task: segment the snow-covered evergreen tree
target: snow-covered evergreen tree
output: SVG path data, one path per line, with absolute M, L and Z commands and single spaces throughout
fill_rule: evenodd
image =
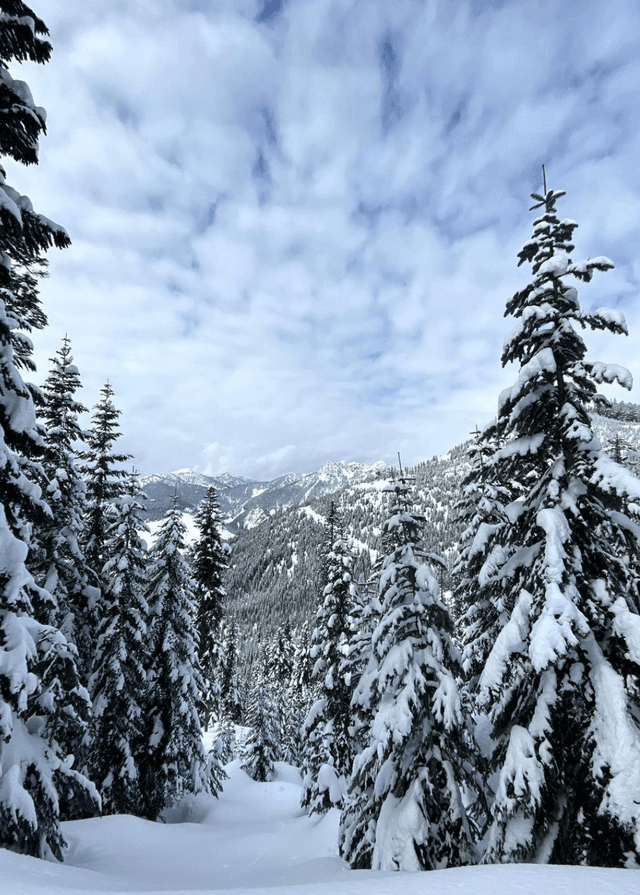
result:
M 517 362 L 520 368 L 516 383 L 500 395 L 497 420 L 484 431 L 484 440 L 505 439 L 490 461 L 492 479 L 513 490 L 514 497 L 504 508 L 504 521 L 485 531 L 477 580 L 491 604 L 493 639 L 478 685 L 478 706 L 489 714 L 494 734 L 493 766 L 498 775 L 486 862 L 534 861 L 571 864 L 630 865 L 640 861 L 640 624 L 638 586 L 638 526 L 624 511 L 625 500 L 640 500 L 640 482 L 605 454 L 592 430 L 587 406 L 597 398 L 597 383 L 617 381 L 630 388 L 630 376 L 622 367 L 587 361 L 579 327 L 626 333 L 624 318 L 619 311 L 582 312 L 572 278 L 588 282 L 595 271 L 614 267 L 604 256 L 581 262 L 572 261 L 574 221 L 557 216 L 556 203 L 565 193 L 544 188 L 544 195 L 533 195 L 541 214 L 535 219 L 533 236 L 519 254 L 519 263 L 532 263 L 533 280 L 507 303 L 507 310 L 517 321 L 505 344 L 502 363 Z
M 62 857 L 64 842 L 59 823 L 61 806 L 88 805 L 96 795 L 85 778 L 72 768 L 73 760 L 62 744 L 73 738 L 70 728 L 85 723 L 88 709 L 87 692 L 79 685 L 74 653 L 59 628 L 45 622 L 55 618 L 56 603 L 48 592 L 37 586 L 27 566 L 32 528 L 50 513 L 38 484 L 41 468 L 35 461 L 42 455 L 43 441 L 36 422 L 32 388 L 23 381 L 18 368 L 32 369 L 28 331 L 40 325 L 33 316 L 38 313 L 37 294 L 30 285 L 28 303 L 23 295 L 16 267 L 37 264 L 39 253 L 54 244 L 62 248 L 70 242 L 64 230 L 33 211 L 31 202 L 7 185 L 4 170 L 0 168 L 0 447 L 0 845 L 29 855 Z M 38 137 L 44 131 L 45 111 L 35 106 L 28 85 L 13 78 L 7 66 L 13 61 L 47 62 L 51 51 L 46 26 L 25 3 L 0 1 L 0 153 L 27 164 L 37 163 Z
M 209 722 L 218 718 L 221 678 L 224 661 L 222 655 L 221 630 L 226 594 L 223 584 L 224 573 L 228 565 L 228 550 L 222 539 L 220 512 L 215 488 L 210 486 L 206 497 L 197 509 L 194 519 L 198 534 L 192 553 L 191 568 L 195 582 L 196 614 L 196 625 L 198 633 L 198 656 L 205 688 L 203 695 L 205 706 L 204 728 L 208 728 Z
M 223 718 L 233 723 L 239 724 L 242 720 L 243 710 L 242 694 L 240 688 L 238 676 L 238 649 L 237 645 L 238 637 L 236 625 L 223 625 L 222 638 L 222 648 L 223 666 L 220 681 L 220 707 Z
M 452 600 L 459 640 L 463 646 L 463 662 L 467 684 L 474 686 L 483 668 L 501 622 L 502 607 L 493 605 L 485 575 L 480 574 L 486 558 L 485 549 L 493 533 L 509 522 L 503 509 L 514 495 L 514 484 L 509 488 L 496 481 L 491 460 L 497 449 L 495 441 L 482 440 L 482 433 L 478 431 L 468 452 L 472 467 L 462 484 L 463 496 L 456 506 L 458 517 L 465 527 L 461 535 L 461 549 L 454 571 L 454 586 Z M 520 490 L 516 488 L 515 493 L 520 495 Z
M 341 819 L 340 847 L 343 857 L 355 868 L 394 870 L 430 870 L 468 863 L 473 857 L 472 837 L 463 800 L 463 787 L 471 781 L 470 734 L 462 713 L 456 678 L 461 672 L 459 656 L 451 638 L 452 624 L 447 610 L 440 598 L 434 569 L 443 562 L 422 546 L 423 518 L 412 511 L 408 484 L 403 476 L 394 484 L 391 514 L 384 526 L 385 558 L 379 584 L 382 614 L 372 639 L 372 656 L 354 694 L 353 705 L 370 718 L 368 743 L 354 761 L 353 772 Z
M 45 451 L 42 463 L 44 471 L 51 516 L 41 523 L 36 534 L 37 545 L 38 581 L 53 595 L 56 605 L 56 620 L 68 640 L 76 646 L 79 655 L 78 666 L 82 682 L 87 686 L 95 643 L 95 614 L 99 591 L 92 581 L 81 544 L 84 527 L 83 518 L 86 506 L 86 491 L 77 460 L 79 443 L 83 436 L 78 419 L 79 414 L 87 410 L 74 396 L 81 386 L 79 372 L 73 361 L 69 339 L 65 336 L 61 347 L 51 360 L 52 366 L 42 388 L 43 400 L 41 415 L 45 428 Z
M 194 582 L 184 555 L 186 530 L 176 499 L 168 510 L 150 556 L 146 597 L 149 610 L 149 638 L 150 651 L 147 682 L 149 697 L 146 708 L 148 748 L 140 764 L 146 817 L 154 819 L 185 795 L 205 792 L 217 795 L 225 775 L 215 756 L 207 757 L 202 740 L 200 716 L 202 681 L 196 646 Z
M 143 811 L 139 766 L 140 757 L 148 748 L 144 739 L 148 701 L 147 680 L 148 647 L 147 634 L 148 606 L 144 595 L 147 581 L 147 547 L 140 533 L 149 530 L 144 520 L 144 494 L 140 492 L 136 474 L 129 477 L 127 492 L 115 501 L 116 517 L 108 533 L 108 559 L 102 572 L 105 585 L 104 613 L 100 625 L 90 689 L 93 699 L 94 720 L 89 755 L 89 774 L 101 793 L 103 814 L 127 813 L 137 815 Z
M 274 709 L 278 719 L 278 725 L 281 732 L 281 747 L 279 758 L 284 761 L 295 766 L 300 765 L 300 721 L 291 687 L 295 648 L 291 624 L 286 620 L 273 641 L 268 645 L 266 660 Z
M 261 673 L 255 675 L 250 691 L 247 712 L 247 721 L 250 731 L 242 750 L 242 767 L 253 780 L 260 782 L 268 782 L 272 780 L 275 772 L 275 764 L 281 748 L 281 732 L 278 726 L 278 714 L 275 708 L 270 684 L 264 666 Z
M 112 400 L 114 392 L 108 381 L 101 390 L 101 396 L 92 413 L 92 424 L 86 435 L 87 449 L 82 454 L 84 462 L 83 471 L 86 480 L 87 500 L 87 512 L 83 537 L 83 546 L 88 563 L 96 572 L 100 572 L 106 560 L 105 549 L 113 502 L 124 493 L 127 473 L 121 464 L 131 459 L 130 455 L 114 453 L 114 444 L 121 435 L 118 420 L 121 412 L 115 408 Z
M 301 769 L 304 777 L 307 769 L 305 763 L 305 743 L 303 731 L 303 724 L 315 699 L 315 691 L 313 681 L 313 670 L 315 663 L 311 656 L 311 633 L 309 623 L 305 621 L 293 634 L 292 639 L 293 651 L 289 681 L 286 691 L 286 697 L 288 710 L 283 738 L 283 759 Z
M 317 625 L 312 638 L 312 655 L 316 660 L 313 673 L 318 685 L 318 698 L 310 710 L 303 727 L 305 774 L 300 804 L 310 813 L 326 813 L 330 808 L 342 806 L 355 751 L 355 743 L 351 726 L 351 700 L 353 693 L 352 676 L 345 667 L 345 661 L 348 656 L 351 632 L 350 613 L 357 598 L 353 569 L 354 555 L 347 538 L 339 535 L 327 557 L 326 570 L 327 580 L 322 603 L 317 612 Z

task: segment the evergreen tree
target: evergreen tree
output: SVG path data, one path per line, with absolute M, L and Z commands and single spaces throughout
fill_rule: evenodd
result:
M 468 452 L 472 467 L 462 484 L 463 496 L 456 506 L 459 520 L 465 526 L 460 537 L 461 549 L 454 571 L 455 582 L 452 599 L 460 639 L 463 645 L 463 662 L 466 680 L 472 687 L 476 684 L 503 619 L 503 607 L 492 603 L 489 585 L 481 571 L 485 561 L 485 547 L 492 535 L 508 523 L 504 506 L 521 491 L 511 483 L 511 489 L 495 480 L 492 459 L 498 447 L 495 440 L 483 440 L 483 433 L 478 431 Z
M 219 508 L 215 488 L 209 487 L 206 499 L 200 504 L 195 515 L 195 523 L 199 534 L 192 553 L 191 567 L 196 586 L 195 590 L 196 606 L 196 625 L 198 633 L 198 656 L 203 675 L 205 690 L 203 695 L 206 707 L 204 727 L 208 728 L 210 720 L 219 714 L 217 705 L 220 695 L 220 681 L 223 663 L 222 648 L 220 640 L 226 593 L 223 584 L 224 573 L 228 565 L 228 552 L 222 538 Z
M 99 573 L 106 561 L 105 548 L 113 502 L 124 493 L 127 473 L 120 465 L 132 457 L 127 454 L 116 454 L 112 448 L 121 434 L 118 423 L 120 411 L 115 408 L 112 400 L 114 393 L 108 381 L 101 390 L 101 397 L 92 414 L 92 426 L 86 434 L 87 449 L 82 455 L 85 462 L 83 469 L 86 478 L 87 500 L 87 513 L 83 540 L 84 552 L 91 567 Z
M 303 724 L 315 699 L 313 679 L 313 670 L 315 663 L 311 656 L 311 634 L 308 622 L 304 622 L 296 632 L 293 638 L 293 649 L 292 664 L 287 693 L 288 714 L 286 728 L 283 735 L 283 748 L 284 760 L 302 769 L 304 778 L 308 769 L 305 760 L 305 742 L 303 734 Z
M 71 739 L 70 728 L 85 724 L 89 702 L 78 681 L 74 655 L 60 629 L 45 623 L 55 616 L 55 602 L 48 592 L 37 586 L 27 566 L 27 555 L 32 542 L 31 532 L 50 512 L 38 485 L 43 445 L 33 402 L 34 388 L 23 381 L 19 369 L 33 369 L 30 341 L 26 333 L 45 324 L 34 282 L 26 287 L 19 271 L 37 266 L 41 252 L 53 245 L 64 247 L 70 243 L 65 230 L 34 211 L 29 200 L 7 185 L 4 168 L 0 172 L 0 437 L 0 846 L 36 856 L 52 854 L 60 860 L 65 843 L 59 825 L 61 806 L 90 802 L 95 795 L 87 780 L 71 768 L 73 760 L 62 744 Z M 27 84 L 13 79 L 7 66 L 13 61 L 47 62 L 51 52 L 46 26 L 25 3 L 0 1 L 0 153 L 25 164 L 37 163 L 38 137 L 44 132 L 45 112 L 35 105 Z
M 43 405 L 41 413 L 44 424 L 45 451 L 42 463 L 51 515 L 40 525 L 36 534 L 37 543 L 38 582 L 53 595 L 56 606 L 56 620 L 69 642 L 75 645 L 79 653 L 78 668 L 82 682 L 87 685 L 94 647 L 95 615 L 100 590 L 90 584 L 90 575 L 81 545 L 84 528 L 83 517 L 86 506 L 86 488 L 77 464 L 78 444 L 83 435 L 77 417 L 87 409 L 74 398 L 81 385 L 78 369 L 74 364 L 69 339 L 65 336 L 61 347 L 51 360 L 52 366 L 43 386 Z
M 533 236 L 519 254 L 519 263 L 532 263 L 533 280 L 507 303 L 507 310 L 518 322 L 505 343 L 502 363 L 517 362 L 521 368 L 515 385 L 501 394 L 496 423 L 485 430 L 483 440 L 505 439 L 490 461 L 492 478 L 513 490 L 501 523 L 490 528 L 483 539 L 477 580 L 491 604 L 493 639 L 477 688 L 478 706 L 489 714 L 494 738 L 492 765 L 498 776 L 486 862 L 528 861 L 619 866 L 637 863 L 640 856 L 640 805 L 634 798 L 640 790 L 640 676 L 638 570 L 638 527 L 624 512 L 624 500 L 640 498 L 640 482 L 605 454 L 593 432 L 586 407 L 597 398 L 597 383 L 617 380 L 630 387 L 630 375 L 620 366 L 589 362 L 578 327 L 626 333 L 624 318 L 618 311 L 582 312 L 571 278 L 589 282 L 595 270 L 609 270 L 613 263 L 601 256 L 584 262 L 572 262 L 574 221 L 558 219 L 555 202 L 565 193 L 546 189 L 543 196 L 533 194 L 541 214 L 535 219 Z
M 184 795 L 205 792 L 217 795 L 225 775 L 214 755 L 208 760 L 203 746 L 199 713 L 202 681 L 196 650 L 194 583 L 184 555 L 186 529 L 175 499 L 168 511 L 149 557 L 147 597 L 149 611 L 149 634 L 150 652 L 147 681 L 149 698 L 146 708 L 148 749 L 140 765 L 146 816 L 154 820 Z
M 353 575 L 354 555 L 348 541 L 343 537 L 338 537 L 327 557 L 327 584 L 324 590 L 324 600 L 317 613 L 317 626 L 313 634 L 312 656 L 317 660 L 313 672 L 318 684 L 318 699 L 311 709 L 304 724 L 303 733 L 306 743 L 304 760 L 306 770 L 300 803 L 310 813 L 323 813 L 342 804 L 354 756 L 354 740 L 351 728 L 351 700 L 353 693 L 351 675 L 346 672 L 345 663 L 349 650 L 351 630 L 349 622 L 351 609 L 357 598 Z
M 223 664 L 220 687 L 220 705 L 223 718 L 238 725 L 242 719 L 242 698 L 238 678 L 238 652 L 237 647 L 238 633 L 235 625 L 223 625 L 222 650 Z
M 214 759 L 218 761 L 223 766 L 232 761 L 236 756 L 236 732 L 234 723 L 228 718 L 223 718 L 219 724 L 213 744 L 212 750 Z
M 275 764 L 280 748 L 281 732 L 278 727 L 277 713 L 274 709 L 271 688 L 263 665 L 262 672 L 255 676 L 250 692 L 247 714 L 247 721 L 250 731 L 242 751 L 242 767 L 252 779 L 258 782 L 268 782 L 273 779 L 275 772 Z
M 473 855 L 472 838 L 462 796 L 463 787 L 471 781 L 470 736 L 464 721 L 456 680 L 461 671 L 459 656 L 451 640 L 452 624 L 445 606 L 440 599 L 434 570 L 443 560 L 423 549 L 421 533 L 425 519 L 412 511 L 407 480 L 403 477 L 394 484 L 391 514 L 384 526 L 386 556 L 379 584 L 382 614 L 372 639 L 372 656 L 354 695 L 354 705 L 370 718 L 369 741 L 355 760 L 349 790 L 341 820 L 340 845 L 342 855 L 353 867 L 392 870 L 428 870 L 468 863 Z
M 143 518 L 144 511 L 143 498 L 136 476 L 131 474 L 128 485 L 128 492 L 115 501 L 117 516 L 108 533 L 108 552 L 110 557 L 103 570 L 105 585 L 105 609 L 98 633 L 94 673 L 91 682 L 95 718 L 89 755 L 89 773 L 101 793 L 103 814 L 140 814 L 143 809 L 139 764 L 148 744 L 144 740 L 146 710 L 148 701 L 146 667 L 148 661 L 147 632 L 148 607 L 144 594 L 146 583 L 147 547 L 139 533 L 149 530 Z
M 291 697 L 291 683 L 295 650 L 291 625 L 287 620 L 274 639 L 268 646 L 266 661 L 271 689 L 274 711 L 277 716 L 279 728 L 281 732 L 281 750 L 278 758 L 295 766 L 300 763 L 299 744 L 299 731 L 300 721 L 294 702 Z

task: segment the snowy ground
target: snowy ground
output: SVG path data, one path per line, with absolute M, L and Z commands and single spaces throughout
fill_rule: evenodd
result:
M 40 861 L 0 850 L 0 892 L 15 895 L 89 895 L 105 892 L 128 893 L 193 893 L 233 891 L 235 895 L 269 889 L 265 895 L 335 895 L 497 895 L 637 895 L 640 879 L 637 871 L 547 867 L 529 865 L 485 867 L 412 874 L 350 871 L 336 855 L 337 811 L 322 818 L 307 819 L 299 809 L 300 785 L 296 770 L 280 764 L 276 781 L 268 784 L 255 783 L 233 762 L 228 769 L 230 777 L 219 800 L 200 800 L 186 807 L 166 824 L 156 824 L 128 816 L 114 816 L 66 824 L 64 830 L 70 845 L 64 865 Z

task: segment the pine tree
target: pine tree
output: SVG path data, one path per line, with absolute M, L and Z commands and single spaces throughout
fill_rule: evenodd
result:
M 357 599 L 353 573 L 354 555 L 347 538 L 340 536 L 334 543 L 326 564 L 327 584 L 324 590 L 323 601 L 317 612 L 317 625 L 312 638 L 312 654 L 315 658 L 314 676 L 318 683 L 318 699 L 311 708 L 304 724 L 303 733 L 306 743 L 304 758 L 306 771 L 300 803 L 310 814 L 325 813 L 332 807 L 341 807 L 355 752 L 355 744 L 351 727 L 351 700 L 353 693 L 351 675 L 346 672 L 345 661 L 349 652 L 351 629 L 349 622 L 351 609 Z
M 73 760 L 61 744 L 72 738 L 69 728 L 86 723 L 88 704 L 86 692 L 79 685 L 74 654 L 59 628 L 45 623 L 55 614 L 55 602 L 48 592 L 37 586 L 27 566 L 27 554 L 32 542 L 31 532 L 50 512 L 38 486 L 43 440 L 36 422 L 32 387 L 23 382 L 19 368 L 32 369 L 29 338 L 20 328 L 38 327 L 38 306 L 36 287 L 30 287 L 28 302 L 22 293 L 18 268 L 37 264 L 41 252 L 52 245 L 64 247 L 70 242 L 64 230 L 33 211 L 30 201 L 6 184 L 4 169 L 0 170 L 0 441 L 0 845 L 29 855 L 61 858 L 65 843 L 59 825 L 61 807 L 92 803 L 95 794 L 87 780 L 71 767 Z M 48 33 L 45 25 L 24 3 L 0 1 L 0 152 L 28 165 L 37 162 L 38 137 L 44 130 L 44 111 L 34 105 L 28 85 L 11 77 L 7 65 L 13 61 L 46 62 L 52 46 L 40 36 Z
M 421 542 L 425 519 L 412 511 L 408 483 L 403 475 L 394 485 L 391 514 L 384 526 L 385 559 L 379 584 L 382 614 L 372 639 L 372 656 L 353 697 L 354 705 L 370 718 L 368 743 L 355 759 L 348 794 L 341 819 L 340 851 L 352 867 L 391 870 L 428 870 L 468 863 L 473 855 L 472 837 L 462 796 L 463 787 L 472 781 L 470 735 L 464 720 L 456 680 L 461 671 L 459 656 L 451 638 L 452 623 L 440 596 L 434 569 L 443 561 L 426 551 Z
M 86 434 L 87 448 L 82 455 L 85 462 L 83 469 L 86 478 L 87 500 L 87 511 L 84 536 L 84 552 L 90 566 L 98 573 L 106 562 L 105 547 L 113 502 L 124 493 L 127 473 L 120 465 L 132 457 L 127 454 L 116 454 L 112 448 L 121 434 L 118 423 L 120 411 L 115 408 L 112 400 L 114 393 L 108 381 L 101 390 L 101 397 L 92 414 L 92 426 Z
M 144 595 L 147 577 L 147 547 L 140 533 L 149 530 L 144 520 L 144 495 L 140 490 L 136 475 L 131 474 L 126 493 L 113 504 L 118 514 L 108 533 L 108 552 L 110 557 L 103 570 L 105 585 L 105 609 L 98 633 L 94 673 L 91 682 L 95 718 L 89 755 L 89 773 L 101 793 L 103 814 L 139 814 L 143 809 L 139 764 L 147 748 L 144 738 L 146 713 L 148 700 L 146 667 L 148 660 L 147 630 L 148 606 Z
M 223 665 L 220 686 L 220 704 L 223 718 L 238 725 L 242 719 L 242 697 L 238 677 L 238 653 L 237 646 L 238 634 L 236 625 L 223 625 L 222 648 Z
M 263 663 L 262 671 L 255 676 L 250 692 L 247 714 L 247 721 L 250 731 L 242 751 L 242 767 L 252 779 L 258 782 L 268 782 L 273 779 L 275 772 L 275 764 L 280 748 L 281 732 L 278 727 L 278 720 L 273 701 L 271 689 Z
M 156 541 L 151 551 L 148 572 L 147 600 L 149 609 L 149 631 L 150 653 L 147 680 L 149 699 L 146 707 L 148 746 L 141 773 L 146 817 L 155 819 L 185 795 L 203 792 L 217 795 L 225 775 L 214 755 L 208 760 L 203 746 L 199 713 L 202 682 L 196 648 L 194 584 L 187 561 L 184 556 L 186 528 L 175 498 L 165 517 Z
M 603 256 L 579 263 L 570 259 L 575 221 L 558 219 L 555 205 L 564 192 L 547 190 L 533 197 L 542 213 L 535 219 L 533 237 L 519 253 L 519 263 L 532 263 L 533 280 L 507 303 L 507 310 L 518 322 L 505 343 L 502 363 L 515 362 L 521 367 L 515 385 L 501 394 L 496 423 L 485 430 L 483 439 L 505 439 L 490 461 L 492 479 L 506 485 L 515 495 L 504 509 L 504 521 L 487 532 L 477 579 L 491 603 L 493 639 L 477 689 L 478 706 L 489 714 L 494 738 L 492 765 L 498 775 L 486 862 L 528 861 L 619 866 L 638 863 L 640 856 L 640 806 L 633 796 L 640 791 L 640 618 L 637 525 L 625 514 L 625 500 L 640 498 L 640 482 L 606 455 L 594 434 L 586 408 L 597 398 L 597 383 L 617 381 L 629 387 L 631 378 L 622 367 L 586 361 L 586 347 L 577 327 L 626 333 L 624 318 L 619 311 L 582 312 L 571 278 L 589 282 L 595 270 L 608 271 L 614 264 Z
M 78 444 L 83 435 L 77 417 L 87 409 L 74 398 L 81 385 L 78 369 L 74 364 L 69 339 L 65 336 L 61 347 L 51 360 L 52 366 L 43 386 L 43 407 L 41 413 L 44 424 L 45 453 L 42 461 L 51 515 L 40 525 L 36 535 L 39 572 L 38 582 L 53 595 L 56 606 L 56 620 L 69 642 L 75 645 L 79 653 L 78 668 L 82 682 L 87 686 L 94 645 L 95 613 L 100 591 L 89 582 L 91 577 L 81 545 L 84 528 L 83 517 L 86 506 L 86 488 L 78 466 Z
M 303 732 L 304 722 L 315 699 L 313 679 L 313 670 L 315 663 L 311 658 L 311 633 L 309 624 L 306 620 L 293 634 L 293 652 L 290 676 L 286 694 L 288 709 L 285 729 L 283 733 L 283 750 L 284 760 L 301 769 L 304 777 L 308 769 L 305 762 L 305 742 Z
M 195 590 L 196 606 L 196 625 L 198 633 L 198 656 L 203 675 L 205 689 L 204 698 L 206 709 L 204 725 L 206 731 L 211 719 L 217 718 L 223 662 L 221 639 L 221 624 L 223 618 L 226 594 L 223 584 L 224 574 L 228 564 L 228 550 L 222 539 L 220 514 L 215 487 L 209 487 L 206 499 L 200 504 L 195 515 L 195 523 L 199 534 L 192 553 L 191 567 L 196 586 Z
M 463 646 L 463 663 L 468 686 L 475 687 L 503 618 L 503 607 L 492 603 L 485 575 L 481 573 L 486 557 L 484 551 L 493 534 L 508 523 L 504 507 L 520 490 L 511 483 L 511 489 L 495 481 L 492 460 L 498 446 L 495 441 L 483 440 L 483 434 L 478 430 L 468 452 L 472 467 L 462 484 L 463 496 L 456 506 L 459 520 L 465 526 L 460 537 L 461 549 L 454 571 L 455 584 L 452 599 L 457 618 L 457 626 Z
M 281 749 L 278 757 L 283 761 L 296 766 L 300 763 L 299 744 L 299 729 L 300 721 L 294 701 L 291 697 L 291 684 L 295 649 L 290 621 L 285 621 L 273 641 L 269 644 L 266 661 L 274 708 L 281 733 Z

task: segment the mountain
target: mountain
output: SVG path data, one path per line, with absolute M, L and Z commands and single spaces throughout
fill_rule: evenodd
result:
M 320 564 L 325 535 L 324 523 L 330 502 L 334 501 L 358 552 L 356 574 L 365 581 L 382 550 L 380 541 L 381 529 L 387 510 L 386 486 L 391 482 L 393 471 L 382 462 L 371 465 L 340 461 L 329 462 L 314 473 L 285 475 L 271 482 L 261 482 L 230 475 L 210 477 L 184 469 L 162 476 L 150 476 L 142 481 L 149 499 L 150 519 L 160 519 L 177 490 L 179 505 L 191 515 L 211 484 L 216 487 L 226 530 L 233 536 L 233 548 L 226 583 L 229 615 L 245 630 L 256 624 L 262 632 L 274 631 L 287 619 L 294 625 L 313 618 L 320 597 Z M 442 457 L 434 457 L 407 471 L 414 481 L 415 509 L 425 516 L 425 540 L 429 548 L 444 557 L 450 570 L 456 562 L 460 533 L 455 506 L 461 495 L 461 485 L 469 469 L 466 444 L 455 447 Z M 593 427 L 603 446 L 613 455 L 617 449 L 623 462 L 638 474 L 640 467 L 640 405 L 615 404 L 607 412 L 592 414 Z M 443 574 L 441 584 L 446 593 L 452 586 L 450 571 Z M 189 514 L 186 519 L 192 535 L 196 536 Z
M 275 631 L 287 620 L 293 625 L 313 619 L 320 597 L 321 557 L 325 536 L 325 521 L 330 501 L 334 502 L 358 553 L 356 576 L 366 580 L 382 551 L 381 530 L 388 511 L 388 497 L 385 490 L 392 480 L 392 471 L 381 464 L 366 468 L 350 463 L 345 471 L 345 464 L 328 464 L 303 483 L 298 479 L 296 484 L 298 499 L 287 506 L 285 501 L 276 509 L 259 517 L 251 500 L 242 511 L 245 523 L 235 539 L 226 581 L 229 613 L 245 631 L 253 625 L 263 632 Z M 425 544 L 445 559 L 449 570 L 441 575 L 441 586 L 445 595 L 453 586 L 451 572 L 457 559 L 461 530 L 455 505 L 461 496 L 461 485 L 469 470 L 467 443 L 456 447 L 443 456 L 432 458 L 407 471 L 413 482 L 415 509 L 425 516 Z M 638 474 L 640 467 L 640 412 L 636 423 L 626 405 L 624 419 L 594 413 L 592 419 L 594 429 L 606 450 L 613 454 L 617 443 L 624 463 Z M 335 490 L 322 493 L 322 481 L 336 483 L 350 474 L 351 478 Z M 280 486 L 274 483 L 269 499 L 275 502 Z M 318 484 L 312 487 L 312 477 Z
M 180 508 L 191 515 L 204 498 L 209 487 L 215 486 L 222 516 L 228 529 L 234 533 L 254 527 L 276 512 L 288 507 L 301 505 L 311 500 L 321 498 L 351 484 L 372 480 L 386 473 L 388 467 L 381 460 L 371 465 L 342 461 L 330 461 L 315 472 L 304 474 L 287 474 L 267 483 L 227 474 L 211 477 L 186 469 L 162 475 L 153 475 L 142 478 L 141 484 L 148 498 L 148 516 L 151 521 L 162 518 L 176 496 Z
M 317 496 L 315 486 L 303 504 L 282 507 L 251 527 L 244 528 L 234 540 L 230 566 L 226 578 L 228 597 L 228 613 L 246 633 L 254 624 L 263 635 L 274 632 L 287 621 L 294 625 L 313 620 L 321 594 L 321 559 L 326 537 L 325 519 L 331 502 L 335 503 L 345 530 L 351 536 L 357 555 L 355 576 L 365 582 L 382 552 L 381 537 L 383 523 L 388 513 L 388 488 L 393 478 L 393 469 L 376 464 L 372 474 L 363 475 L 361 470 L 349 470 L 353 477 L 337 490 Z M 459 534 L 455 505 L 460 495 L 460 485 L 469 468 L 464 445 L 406 471 L 412 480 L 416 509 L 425 515 L 425 538 L 430 550 L 442 554 L 451 569 L 455 561 Z M 444 573 L 441 584 L 446 591 L 450 586 L 449 575 Z
M 326 537 L 325 518 L 333 500 L 358 554 L 355 570 L 356 578 L 366 583 L 382 553 L 381 530 L 389 508 L 386 490 L 394 471 L 381 462 L 370 465 L 338 461 L 328 463 L 314 473 L 285 475 L 271 482 L 261 482 L 230 475 L 208 477 L 186 469 L 162 476 L 151 476 L 142 481 L 152 509 L 151 519 L 160 519 L 176 493 L 192 538 L 196 536 L 191 515 L 211 484 L 216 487 L 225 525 L 232 540 L 232 551 L 226 579 L 228 621 L 239 624 L 247 680 L 251 675 L 251 663 L 259 640 L 273 636 L 287 621 L 294 627 L 313 620 L 321 597 L 321 560 Z M 443 556 L 449 569 L 441 574 L 441 587 L 446 600 L 453 584 L 451 573 L 457 558 L 461 532 L 456 509 L 464 479 L 469 470 L 468 443 L 453 448 L 442 457 L 433 457 L 406 472 L 412 478 L 415 509 L 425 516 L 425 542 L 428 549 Z M 592 425 L 604 448 L 638 474 L 640 467 L 640 405 L 614 405 L 608 412 L 592 414 Z

